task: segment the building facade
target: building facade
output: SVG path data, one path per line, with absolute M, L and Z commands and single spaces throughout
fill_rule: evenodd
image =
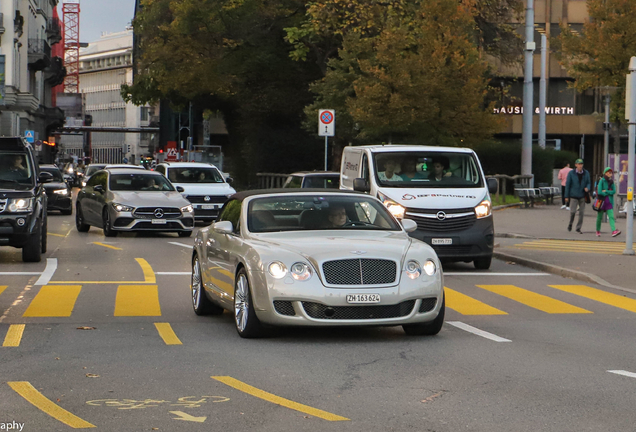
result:
M 52 156 L 50 146 L 42 146 L 41 142 L 46 141 L 53 130 L 63 124 L 63 111 L 53 107 L 52 96 L 52 87 L 61 83 L 65 75 L 62 58 L 52 55 L 51 47 L 62 40 L 62 27 L 55 11 L 59 0 L 1 0 L 0 8 L 0 136 L 25 136 L 26 131 L 33 131 L 37 154 L 40 160 L 50 163 Z
M 121 32 L 104 35 L 97 41 L 80 50 L 80 76 L 79 89 L 84 98 L 84 111 L 86 118 L 90 120 L 91 126 L 104 127 L 137 128 L 149 125 L 154 112 L 150 106 L 139 107 L 124 101 L 120 94 L 121 84 L 132 84 L 132 59 L 133 33 L 131 29 Z M 147 133 L 99 132 L 90 132 L 90 154 L 84 155 L 88 146 L 84 145 L 85 136 L 62 136 L 64 152 L 82 156 L 89 156 L 93 162 L 106 163 L 121 163 L 125 161 L 134 164 L 138 163 L 141 157 L 154 153 L 153 134 Z

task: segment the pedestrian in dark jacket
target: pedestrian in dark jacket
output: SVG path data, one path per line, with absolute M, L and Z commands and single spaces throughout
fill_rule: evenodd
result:
M 589 172 L 583 168 L 583 160 L 578 158 L 575 162 L 576 169 L 569 172 L 567 177 L 564 195 L 566 202 L 570 208 L 570 218 L 567 231 L 571 231 L 573 222 L 575 217 L 578 205 L 579 215 L 576 228 L 576 232 L 581 233 L 581 230 L 584 216 L 585 202 L 586 194 L 588 197 L 591 189 L 591 178 Z
M 610 226 L 612 230 L 612 236 L 614 237 L 620 235 L 621 231 L 616 229 L 615 222 L 615 218 L 613 210 L 614 206 L 614 196 L 616 192 L 616 188 L 613 179 L 613 170 L 608 166 L 604 171 L 603 177 L 599 180 L 597 188 L 597 199 L 603 202 L 601 207 L 597 214 L 596 227 L 596 235 L 600 237 L 601 221 L 604 213 L 607 213 Z

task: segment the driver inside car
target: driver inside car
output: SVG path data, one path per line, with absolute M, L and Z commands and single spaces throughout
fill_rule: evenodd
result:
M 344 226 L 348 221 L 346 211 L 344 207 L 336 205 L 337 206 L 330 207 L 329 212 L 328 219 L 328 223 L 327 227 L 332 228 L 340 228 Z

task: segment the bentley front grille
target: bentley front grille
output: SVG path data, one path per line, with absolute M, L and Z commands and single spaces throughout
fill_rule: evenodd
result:
M 395 283 L 397 276 L 397 265 L 395 261 L 380 259 L 371 259 L 363 258 L 361 259 L 348 259 L 328 261 L 323 263 L 322 268 L 325 279 L 327 284 L 336 285 L 374 285 Z
M 437 300 L 436 298 L 423 298 L 418 312 L 421 313 L 429 312 L 435 308 Z
M 296 314 L 291 301 L 285 301 L 277 300 L 272 303 L 274 303 L 274 307 L 277 313 L 281 315 L 290 316 L 295 316 Z
M 394 305 L 375 305 L 353 306 L 328 306 L 323 304 L 311 302 L 301 302 L 305 311 L 311 318 L 329 320 L 357 320 L 397 318 L 407 316 L 411 313 L 415 304 L 415 300 L 410 300 Z

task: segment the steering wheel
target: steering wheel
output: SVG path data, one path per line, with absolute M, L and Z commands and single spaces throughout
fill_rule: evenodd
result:
M 360 221 L 349 221 L 342 225 L 342 227 L 346 227 L 365 226 L 373 226 L 374 224 L 368 222 Z

